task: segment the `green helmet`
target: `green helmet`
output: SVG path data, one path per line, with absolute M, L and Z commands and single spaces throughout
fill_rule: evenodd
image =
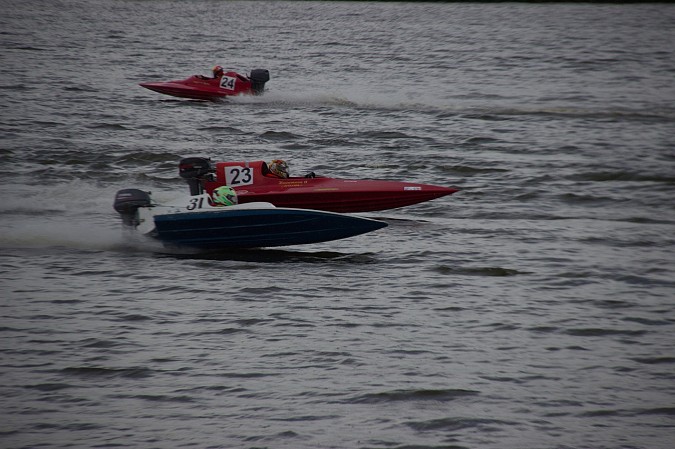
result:
M 212 193 L 212 199 L 216 206 L 229 206 L 233 205 L 238 204 L 238 201 L 236 191 L 232 187 L 226 186 L 222 186 L 215 189 Z

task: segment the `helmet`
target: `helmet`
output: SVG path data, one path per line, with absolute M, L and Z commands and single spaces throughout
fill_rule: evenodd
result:
M 236 191 L 232 187 L 226 186 L 222 186 L 215 189 L 212 193 L 212 199 L 216 206 L 229 206 L 233 205 L 238 204 L 238 201 Z
M 214 66 L 212 70 L 214 78 L 215 77 L 221 76 L 224 72 L 224 70 L 222 66 L 217 65 L 215 66 Z
M 269 167 L 270 171 L 277 176 L 281 178 L 289 178 L 289 168 L 287 163 L 283 160 L 274 159 L 270 162 Z

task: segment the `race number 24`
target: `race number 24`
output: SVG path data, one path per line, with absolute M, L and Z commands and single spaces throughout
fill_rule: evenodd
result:
M 222 76 L 220 80 L 220 87 L 224 89 L 231 90 L 235 90 L 236 78 L 227 76 Z
M 249 185 L 253 183 L 253 170 L 249 167 L 234 166 L 230 166 L 225 168 L 226 185 L 233 186 Z

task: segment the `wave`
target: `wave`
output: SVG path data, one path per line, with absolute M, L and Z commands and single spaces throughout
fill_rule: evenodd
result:
M 600 171 L 584 172 L 568 176 L 567 179 L 578 181 L 606 182 L 615 181 L 646 182 L 652 182 L 670 184 L 675 184 L 675 176 L 671 176 L 651 174 L 647 174 L 640 172 L 635 172 L 626 170 L 608 171 Z
M 428 390 L 425 389 L 421 390 L 397 390 L 378 393 L 370 393 L 353 398 L 347 402 L 354 403 L 363 403 L 370 404 L 405 401 L 428 401 L 447 402 L 466 397 L 476 396 L 480 393 L 474 390 L 454 389 Z
M 426 431 L 438 431 L 453 432 L 465 429 L 474 429 L 480 432 L 496 432 L 505 426 L 509 427 L 515 425 L 515 422 L 502 420 L 481 418 L 453 417 L 444 418 L 420 421 L 411 421 L 404 423 L 414 430 L 421 432 Z
M 61 369 L 60 372 L 65 375 L 88 378 L 118 378 L 141 379 L 151 377 L 154 373 L 154 371 L 145 367 L 138 367 L 118 368 L 94 366 L 81 366 L 79 367 L 69 367 Z
M 56 247 L 83 250 L 153 251 L 157 243 L 150 239 L 131 239 L 123 233 L 120 220 L 112 206 L 116 189 L 101 187 L 82 180 L 76 180 L 46 187 L 41 185 L 0 186 L 0 195 L 4 198 L 0 206 L 0 225 L 4 228 L 0 238 L 0 248 L 14 248 L 43 249 Z
M 262 105 L 288 107 L 328 107 L 349 108 L 357 110 L 380 110 L 390 112 L 412 112 L 425 113 L 441 118 L 459 117 L 492 121 L 499 121 L 525 117 L 583 119 L 610 121 L 675 121 L 675 109 L 665 108 L 647 110 L 629 107 L 582 107 L 566 104 L 569 100 L 563 98 L 542 100 L 542 104 L 525 103 L 516 105 L 508 104 L 513 100 L 489 95 L 480 95 L 467 99 L 459 95 L 444 98 L 420 92 L 413 94 L 406 92 L 385 93 L 375 92 L 370 88 L 349 88 L 328 90 L 319 87 L 305 89 L 301 92 L 293 91 L 267 91 L 263 96 L 242 96 L 229 98 L 223 103 Z
M 440 274 L 447 275 L 458 275 L 479 276 L 500 277 L 504 277 L 520 275 L 526 273 L 513 269 L 498 267 L 451 267 L 446 265 L 442 265 L 434 269 Z

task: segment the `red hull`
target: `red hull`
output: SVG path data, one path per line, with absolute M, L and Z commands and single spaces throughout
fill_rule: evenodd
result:
M 140 83 L 140 86 L 156 92 L 177 97 L 204 100 L 215 100 L 229 96 L 244 95 L 258 95 L 263 93 L 265 81 L 269 80 L 269 73 L 265 70 L 259 69 L 252 72 L 250 78 L 235 72 L 227 72 L 221 77 L 215 78 L 211 78 L 199 75 L 195 75 L 183 80 L 176 80 L 164 82 L 156 82 Z
M 384 210 L 407 206 L 449 195 L 458 191 L 454 188 L 415 183 L 380 180 L 355 180 L 321 177 L 293 177 L 282 179 L 265 174 L 267 166 L 262 160 L 252 162 L 234 162 L 216 163 L 215 180 L 202 180 L 201 185 L 210 194 L 216 188 L 223 185 L 229 185 L 237 191 L 239 202 L 244 203 L 258 201 L 264 201 L 272 203 L 279 207 L 301 208 L 337 212 L 362 212 Z

